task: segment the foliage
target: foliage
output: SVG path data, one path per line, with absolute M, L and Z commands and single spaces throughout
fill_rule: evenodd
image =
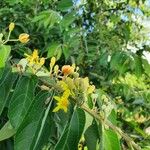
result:
M 145 56 L 150 53 L 149 42 L 149 29 L 144 24 L 150 15 L 149 2 L 145 0 L 122 0 L 118 1 L 106 0 L 101 1 L 95 0 L 40 0 L 36 1 L 26 0 L 5 0 L 0 2 L 1 6 L 0 11 L 1 22 L 0 27 L 0 125 L 0 150 L 18 150 L 22 149 L 29 150 L 58 150 L 62 149 L 67 150 L 85 149 L 94 150 L 102 149 L 107 150 L 134 149 L 141 149 L 146 150 L 150 149 L 149 141 L 150 139 L 150 108 L 150 66 L 148 58 Z

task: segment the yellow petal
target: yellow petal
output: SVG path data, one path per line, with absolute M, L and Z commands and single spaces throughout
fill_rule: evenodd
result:
M 67 107 L 64 107 L 63 109 L 66 114 L 67 111 Z
M 54 112 L 56 112 L 60 110 L 60 107 L 58 106 L 54 108 L 53 111 Z
M 53 96 L 55 97 L 53 98 L 59 102 L 61 99 L 61 98 L 57 96 Z
M 38 57 L 38 50 L 36 49 L 35 48 L 32 55 L 33 59 L 39 58 Z
M 65 91 L 64 92 L 62 98 L 63 96 L 66 100 L 68 98 L 70 94 L 70 90 L 68 89 Z

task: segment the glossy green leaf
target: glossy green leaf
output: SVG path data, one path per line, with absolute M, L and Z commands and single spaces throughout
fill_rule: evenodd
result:
M 121 150 L 120 145 L 120 143 L 117 135 L 114 131 L 110 129 L 106 130 L 104 128 L 103 133 L 103 146 L 104 150 Z
M 49 123 L 49 130 L 51 126 L 51 122 L 47 122 L 47 118 L 50 110 L 52 101 L 53 93 L 43 92 L 42 91 L 38 93 L 33 102 L 27 114 L 22 123 L 17 131 L 15 139 L 15 150 L 25 149 L 28 150 L 41 150 L 43 145 L 48 138 L 43 136 L 48 134 L 44 133 L 47 132 L 45 124 Z M 50 100 L 50 102 L 47 107 L 45 104 L 46 99 L 47 100 L 48 97 Z M 40 142 L 40 146 L 39 144 Z M 42 138 L 43 137 L 45 138 Z
M 96 146 L 99 138 L 98 132 L 98 128 L 96 122 L 95 122 L 90 126 L 89 126 L 85 132 L 84 136 L 85 138 L 86 145 L 88 148 L 88 150 L 96 150 Z
M 21 78 L 18 83 L 16 87 L 12 96 L 10 104 L 9 109 L 8 115 L 11 123 L 17 129 L 23 120 L 33 100 L 34 96 L 34 92 L 36 85 L 36 79 L 33 75 L 33 77 L 21 77 Z
M 0 141 L 7 139 L 13 136 L 14 135 L 16 131 L 15 130 L 12 126 L 9 121 L 7 122 L 6 123 L 0 130 Z
M 8 100 L 9 95 L 12 89 L 14 83 L 17 77 L 17 75 L 12 73 L 11 70 L 11 68 L 5 68 L 3 72 L 2 76 L 0 80 L 0 116 L 2 112 L 4 107 L 5 107 L 6 104 Z
M 71 119 L 70 123 L 66 125 L 65 129 L 64 129 L 63 133 L 60 138 L 55 147 L 55 150 L 76 150 L 82 133 L 84 129 L 85 121 L 85 115 L 84 111 L 78 108 L 74 111 L 74 112 Z
M 11 47 L 7 45 L 0 45 L 0 68 L 3 68 L 5 66 L 6 60 L 7 60 L 11 50 Z

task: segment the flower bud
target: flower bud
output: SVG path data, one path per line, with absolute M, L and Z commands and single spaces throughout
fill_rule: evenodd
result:
M 95 86 L 94 85 L 90 85 L 88 88 L 87 92 L 89 93 L 87 94 L 90 94 L 94 92 L 95 88 Z
M 23 33 L 19 35 L 19 41 L 22 43 L 27 43 L 29 40 L 29 35 L 25 33 Z
M 54 68 L 52 67 L 54 66 L 56 62 L 56 58 L 54 57 L 52 57 L 50 63 L 50 68 Z
M 72 66 L 68 65 L 64 65 L 62 68 L 62 72 L 64 75 L 68 75 L 73 73 L 74 72 L 74 68 Z
M 59 71 L 59 66 L 57 64 L 54 68 L 54 72 L 56 75 Z
M 13 30 L 15 26 L 15 24 L 13 22 L 9 24 L 9 31 L 13 31 Z
M 45 58 L 43 56 L 41 59 L 40 57 L 40 62 L 39 62 L 41 66 L 43 66 L 45 62 Z

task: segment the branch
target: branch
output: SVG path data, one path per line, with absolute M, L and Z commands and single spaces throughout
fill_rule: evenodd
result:
M 101 123 L 105 124 L 111 128 L 112 129 L 119 134 L 120 134 L 121 137 L 123 137 L 128 145 L 132 145 L 136 150 L 141 150 L 140 146 L 139 146 L 135 143 L 131 137 L 130 137 L 119 128 L 112 124 L 110 121 L 106 120 L 105 120 L 99 115 L 87 107 L 83 104 L 83 105 L 80 107 L 96 119 Z

